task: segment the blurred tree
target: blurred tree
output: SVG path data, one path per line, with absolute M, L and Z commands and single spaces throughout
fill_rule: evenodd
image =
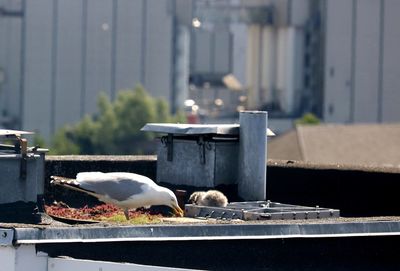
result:
M 53 139 L 53 144 L 50 150 L 52 154 L 139 154 L 148 153 L 148 147 L 155 135 L 148 132 L 140 132 L 140 130 L 147 122 L 184 122 L 184 116 L 179 114 L 173 116 L 170 114 L 167 102 L 161 99 L 151 98 L 143 87 L 139 85 L 133 90 L 124 90 L 119 92 L 114 102 L 111 102 L 105 94 L 100 95 L 98 101 L 98 114 L 91 116 L 85 116 L 80 122 L 73 126 L 66 126 L 59 130 Z
M 80 149 L 78 145 L 79 144 L 74 143 L 68 136 L 73 129 L 71 126 L 65 126 L 57 131 L 53 138 L 53 143 L 51 148 L 50 149 L 49 154 L 55 155 L 64 154 L 78 154 L 80 153 Z
M 37 146 L 41 148 L 46 148 L 47 144 L 46 146 L 46 140 L 40 135 L 36 133 L 33 136 L 33 146 Z
M 320 124 L 320 119 L 317 117 L 312 113 L 306 113 L 300 118 L 295 120 L 295 124 L 297 125 L 302 124 L 311 125 L 315 125 Z

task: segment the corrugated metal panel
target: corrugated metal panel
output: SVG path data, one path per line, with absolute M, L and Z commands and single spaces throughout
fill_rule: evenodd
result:
M 87 28 L 86 67 L 85 75 L 86 77 L 85 100 L 85 113 L 94 113 L 97 109 L 97 95 L 102 91 L 110 95 L 111 90 L 111 54 L 112 9 L 112 1 L 106 0 L 88 0 Z
M 157 97 L 163 97 L 169 100 L 172 84 L 172 39 L 173 23 L 171 15 L 167 13 L 169 6 L 169 0 L 146 0 L 147 6 L 146 10 L 147 14 L 146 27 L 146 44 L 144 53 L 146 57 L 145 62 L 145 70 L 144 85 L 151 95 Z
M 116 61 L 116 91 L 123 89 L 131 89 L 141 82 L 141 74 L 142 34 L 141 32 L 142 28 L 142 1 L 118 0 L 117 24 Z
M 399 121 L 400 111 L 399 103 L 400 105 L 400 56 L 399 52 L 400 36 L 400 28 L 398 27 L 400 20 L 399 14 L 400 6 L 400 1 L 394 0 L 386 0 L 384 3 L 384 19 L 383 62 L 383 76 L 382 117 L 383 121 Z
M 326 1 L 327 6 L 326 23 L 326 48 L 325 57 L 326 61 L 325 66 L 325 93 L 324 116 L 324 120 L 330 122 L 348 122 L 350 115 L 351 68 L 352 36 L 352 10 L 353 1 L 343 0 L 336 0 L 334 1 Z
M 355 94 L 354 103 L 354 122 L 373 122 L 377 121 L 378 117 L 379 60 L 380 10 L 380 1 L 368 0 L 370 1 L 358 1 L 356 9 L 356 19 L 357 19 L 355 31 L 355 54 L 354 59 L 355 63 L 354 80 L 354 90 Z
M 6 60 L 7 50 L 6 52 L 7 44 L 7 40 L 8 40 L 6 35 L 8 26 L 7 20 L 0 18 L 0 38 L 1 36 L 0 40 L 0 71 L 2 74 L 2 79 L 0 79 L 0 106 L 0 110 L 2 110 L 6 106 L 4 100 L 4 77 L 6 70 Z M 1 3 L 3 1 L 0 1 L 0 5 Z
M 26 51 L 24 85 L 25 85 L 24 92 L 23 129 L 30 130 L 40 130 L 42 134 L 48 136 L 50 133 L 51 105 L 51 98 L 52 92 L 51 87 L 52 61 L 51 57 L 52 49 L 52 37 L 53 25 L 52 23 L 53 1 L 49 0 L 38 0 L 36 1 L 27 1 L 26 20 Z
M 6 80 L 4 83 L 4 89 L 6 93 L 6 103 L 8 112 L 11 117 L 20 119 L 23 116 L 20 116 L 20 110 L 21 106 L 20 101 L 21 68 L 21 18 L 9 18 L 5 24 L 7 28 L 7 34 L 5 39 L 6 45 L 5 51 L 6 53 L 6 63 L 4 67 L 6 71 Z
M 81 118 L 81 101 L 83 69 L 82 64 L 82 43 L 81 39 L 82 35 L 82 12 L 83 0 L 58 0 L 58 7 L 57 51 L 56 62 L 56 91 L 54 111 L 55 115 L 55 130 L 67 123 L 71 123 L 75 122 Z

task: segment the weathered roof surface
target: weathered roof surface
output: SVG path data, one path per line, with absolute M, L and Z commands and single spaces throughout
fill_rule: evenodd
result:
M 270 146 L 268 152 L 269 158 L 290 159 L 296 160 L 297 157 L 304 161 L 316 162 L 326 164 L 332 164 L 336 163 L 347 164 L 376 165 L 395 167 L 400 167 L 400 124 L 373 124 L 337 125 L 327 124 L 325 125 L 307 125 L 297 126 L 295 131 L 276 139 L 272 143 L 279 146 Z M 281 154 L 277 153 L 282 150 Z
M 297 137 L 297 130 L 292 130 L 277 137 L 269 139 L 268 144 L 268 157 L 271 158 L 276 159 L 293 160 L 302 161 L 303 159 L 299 144 Z

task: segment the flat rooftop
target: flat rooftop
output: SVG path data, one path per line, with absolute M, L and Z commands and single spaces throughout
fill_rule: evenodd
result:
M 383 263 L 378 267 L 398 267 L 396 249 L 400 240 L 400 208 L 398 208 L 398 192 L 400 188 L 400 169 L 396 168 L 340 165 L 321 165 L 294 161 L 276 160 L 269 160 L 267 167 L 267 199 L 277 202 L 307 206 L 317 206 L 340 209 L 342 217 L 324 219 L 251 221 L 225 220 L 221 219 L 201 220 L 186 219 L 182 220 L 167 219 L 160 224 L 132 225 L 109 223 L 101 223 L 72 225 L 51 221 L 40 224 L 0 223 L 0 245 L 35 245 L 37 250 L 45 252 L 52 257 L 65 256 L 87 259 L 154 264 L 187 268 L 207 268 L 224 270 L 231 270 L 236 267 L 248 270 L 249 264 L 255 268 L 271 268 L 289 270 L 294 266 L 320 268 L 327 270 L 343 267 L 343 263 L 351 263 L 372 271 L 375 262 Z M 73 177 L 80 171 L 131 171 L 155 179 L 156 169 L 156 156 L 46 156 L 46 187 L 45 198 L 64 196 L 48 185 L 49 176 L 54 175 Z M 232 202 L 239 200 L 235 186 L 222 186 L 217 188 L 224 192 Z M 172 189 L 185 189 L 189 194 L 200 188 L 162 184 Z M 223 250 L 229 256 L 220 256 Z M 78 199 L 86 200 L 80 193 Z M 160 257 L 151 256 L 156 251 Z M 291 263 L 287 262 L 288 256 L 292 259 Z

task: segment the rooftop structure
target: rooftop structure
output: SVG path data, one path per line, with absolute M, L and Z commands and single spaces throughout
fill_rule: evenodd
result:
M 396 248 L 400 239 L 399 211 L 396 205 L 397 195 L 400 185 L 396 181 L 400 175 L 400 170 L 375 167 L 354 167 L 339 165 L 330 166 L 307 163 L 270 160 L 268 164 L 268 197 L 278 201 L 299 204 L 308 204 L 312 202 L 320 202 L 321 206 L 328 205 L 343 210 L 341 218 L 322 220 L 306 220 L 243 222 L 232 220 L 202 220 L 196 223 L 190 221 L 186 224 L 176 224 L 170 222 L 154 225 L 131 226 L 110 224 L 74 225 L 61 224 L 45 225 L 34 225 L 15 223 L 0 223 L 0 257 L 9 270 L 23 271 L 29 265 L 30 270 L 62 270 L 57 268 L 87 267 L 94 266 L 106 268 L 112 261 L 114 270 L 123 270 L 129 267 L 154 268 L 149 270 L 165 270 L 169 267 L 192 269 L 246 270 L 268 268 L 287 270 L 293 269 L 294 265 L 298 268 L 310 268 L 332 270 L 345 267 L 372 270 L 378 266 L 383 269 L 398 268 Z M 82 170 L 129 170 L 154 177 L 157 158 L 148 156 L 62 156 L 48 156 L 46 160 L 46 176 L 55 174 L 71 176 Z M 54 191 L 46 189 L 46 195 L 54 194 Z M 10 248 L 16 248 L 12 254 Z

